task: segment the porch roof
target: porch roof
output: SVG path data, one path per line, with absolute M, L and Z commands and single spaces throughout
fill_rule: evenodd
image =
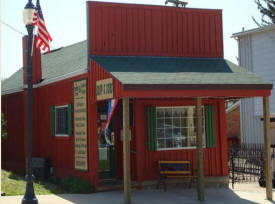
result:
M 272 83 L 245 69 L 227 60 L 220 58 L 190 58 L 168 57 L 129 56 L 91 56 L 92 59 L 121 82 L 124 86 L 124 90 L 205 90 L 245 90 L 250 89 L 263 90 L 268 90 L 272 89 Z

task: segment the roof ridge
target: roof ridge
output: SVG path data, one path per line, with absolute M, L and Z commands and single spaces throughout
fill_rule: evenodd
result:
M 49 53 L 43 53 L 42 56 L 48 56 L 52 54 L 53 53 L 57 53 L 55 52 L 62 51 L 65 47 L 65 49 L 76 46 L 82 43 L 87 42 L 87 40 L 82 40 L 82 41 L 65 46 L 62 46 L 53 50 Z

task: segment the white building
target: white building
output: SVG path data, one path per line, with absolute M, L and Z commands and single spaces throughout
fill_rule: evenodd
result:
M 244 67 L 258 75 L 261 76 L 269 81 L 273 82 L 273 87 L 275 87 L 275 24 L 272 25 L 245 31 L 233 34 L 233 37 L 238 41 L 239 53 L 239 62 L 240 66 Z M 263 123 L 261 119 L 263 117 L 263 113 L 262 98 L 252 98 L 250 99 L 245 99 L 241 100 L 241 142 L 243 143 L 262 144 L 264 143 L 263 128 Z M 272 135 L 271 143 L 275 145 L 275 93 L 274 88 L 270 97 L 271 130 L 271 137 Z

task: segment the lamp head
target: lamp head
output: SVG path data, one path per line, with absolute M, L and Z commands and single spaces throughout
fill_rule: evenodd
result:
M 23 11 L 23 19 L 24 23 L 26 26 L 32 24 L 33 20 L 33 16 L 34 16 L 35 9 L 34 5 L 33 5 L 31 0 L 29 0 L 29 1 L 26 5 Z

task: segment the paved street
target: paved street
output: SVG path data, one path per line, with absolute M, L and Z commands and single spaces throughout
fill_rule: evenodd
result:
M 206 189 L 206 201 L 202 203 L 225 204 L 239 204 L 274 203 L 269 201 L 265 199 L 265 189 L 260 187 L 256 184 L 236 184 L 234 191 L 231 189 L 217 189 L 213 188 L 209 189 Z M 132 203 L 137 204 L 175 204 L 182 203 L 191 204 L 200 203 L 197 199 L 196 189 L 192 189 L 168 188 L 168 192 L 164 192 L 161 188 L 161 190 L 152 189 L 138 190 L 132 190 Z M 105 192 L 89 194 L 73 194 L 51 195 L 43 195 L 37 196 L 40 204 L 70 204 L 74 203 L 81 204 L 93 204 L 91 203 L 100 204 L 106 203 L 117 204 L 123 204 L 123 191 L 114 191 L 112 192 Z M 17 204 L 21 203 L 22 196 L 7 196 L 5 197 L 1 197 L 0 202 L 2 204 Z M 273 197 L 275 197 L 275 191 L 273 191 Z

